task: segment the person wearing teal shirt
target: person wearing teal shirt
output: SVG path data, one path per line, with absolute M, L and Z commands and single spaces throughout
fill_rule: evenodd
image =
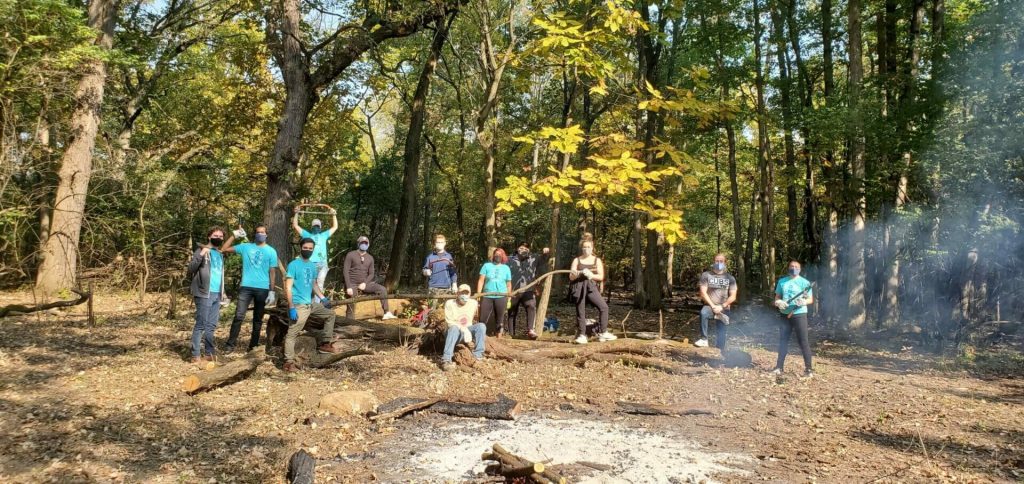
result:
M 322 220 L 316 219 L 312 221 L 310 231 L 301 227 L 298 222 L 298 217 L 300 210 L 303 205 L 295 206 L 292 222 L 293 229 L 303 239 L 307 238 L 313 240 L 315 244 L 314 252 L 310 260 L 317 265 L 318 271 L 317 279 L 320 287 L 323 290 L 329 268 L 328 266 L 329 258 L 328 247 L 330 238 L 338 229 L 338 222 L 336 210 L 326 205 L 321 205 L 328 209 L 332 219 L 332 227 L 328 230 L 323 230 Z
M 480 321 L 484 323 L 492 334 L 496 333 L 498 337 L 513 333 L 510 328 L 506 328 L 506 311 L 508 304 L 508 294 L 512 293 L 511 282 L 512 278 L 505 251 L 497 247 L 493 252 L 491 261 L 484 264 L 479 273 L 477 288 L 477 293 L 485 292 L 505 294 L 487 296 L 483 297 L 480 306 Z
M 283 369 L 287 372 L 293 372 L 298 370 L 295 360 L 295 342 L 310 316 L 324 321 L 323 330 L 317 334 L 318 352 L 323 353 L 338 353 L 331 343 L 336 316 L 317 281 L 318 266 L 310 260 L 314 252 L 315 242 L 310 238 L 305 238 L 300 241 L 300 257 L 289 263 L 286 273 L 285 293 L 289 303 L 289 319 L 291 323 L 285 337 L 284 349 L 285 363 Z
M 775 306 L 779 310 L 782 321 L 778 351 L 777 363 L 773 373 L 777 375 L 782 375 L 786 356 L 788 352 L 788 346 L 791 335 L 795 331 L 803 355 L 805 370 L 804 377 L 813 377 L 812 358 L 808 330 L 808 311 L 807 306 L 814 303 L 812 284 L 806 279 L 800 276 L 801 266 L 798 261 L 790 261 L 788 269 L 789 274 L 779 279 L 775 289 Z
M 254 232 L 254 243 L 244 243 L 237 245 L 232 245 L 236 237 L 245 237 L 246 233 L 240 226 L 224 244 L 223 254 L 236 253 L 240 255 L 242 260 L 242 277 L 237 299 L 236 311 L 225 347 L 226 354 L 232 352 L 236 346 L 242 323 L 251 301 L 253 305 L 253 315 L 252 330 L 248 350 L 254 349 L 259 343 L 265 306 L 276 304 L 276 295 L 273 285 L 275 271 L 279 269 L 279 262 L 276 250 L 267 243 L 268 234 L 266 226 L 258 225 Z
M 221 301 L 224 291 L 224 261 L 219 249 L 224 241 L 224 230 L 215 226 L 208 231 L 208 243 L 197 247 L 189 264 L 187 273 L 191 280 L 191 291 L 196 308 L 195 322 L 191 341 L 193 362 L 213 361 L 216 354 L 214 340 L 214 332 L 218 323 Z M 205 349 L 205 358 L 202 356 Z

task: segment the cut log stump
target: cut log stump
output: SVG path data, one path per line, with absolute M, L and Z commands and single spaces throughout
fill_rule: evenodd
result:
M 211 370 L 195 373 L 186 377 L 181 387 L 186 393 L 193 394 L 236 382 L 245 378 L 252 374 L 265 359 L 265 352 L 261 347 L 251 351 L 242 358 L 214 368 Z

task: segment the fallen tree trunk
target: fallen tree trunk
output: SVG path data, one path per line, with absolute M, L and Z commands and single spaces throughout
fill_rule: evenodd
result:
M 533 462 L 512 453 L 496 443 L 492 447 L 492 452 L 482 454 L 482 461 L 496 461 L 500 464 L 494 470 L 507 478 L 527 478 L 529 482 L 540 483 L 551 483 L 564 484 L 567 479 L 545 467 L 544 463 Z
M 71 289 L 72 292 L 78 295 L 78 299 L 57 301 L 33 306 L 27 306 L 18 304 L 14 304 L 0 307 L 0 318 L 8 316 L 10 314 L 24 314 L 56 308 L 76 306 L 91 300 L 92 294 L 88 292 L 83 292 L 75 289 Z
M 562 343 L 512 342 L 488 337 L 486 344 L 486 354 L 491 358 L 508 361 L 533 362 L 542 359 L 557 359 L 586 358 L 598 354 L 628 354 L 649 357 L 655 355 L 664 355 L 676 360 L 712 366 L 750 366 L 750 354 L 737 350 L 727 351 L 724 359 L 720 351 L 714 348 L 700 348 L 669 340 L 662 339 L 650 341 L 624 338 L 613 341 L 583 345 L 570 345 Z
M 587 362 L 596 361 L 601 362 L 620 363 L 627 366 L 631 366 L 639 368 L 655 370 L 674 375 L 689 374 L 689 375 L 700 373 L 701 370 L 688 366 L 656 358 L 647 357 L 624 354 L 597 353 L 589 355 L 581 359 L 577 364 L 584 367 Z
M 316 337 L 308 335 L 301 335 L 296 339 L 295 354 L 295 361 L 300 367 L 321 368 L 329 366 L 343 359 L 361 355 L 373 354 L 374 352 L 365 344 L 344 340 L 332 344 L 339 352 L 337 353 L 319 353 Z
M 207 371 L 198 372 L 188 376 L 183 380 L 182 389 L 189 394 L 193 394 L 239 381 L 251 375 L 265 359 L 265 353 L 261 347 L 249 352 L 245 357 Z
M 437 399 L 400 398 L 387 403 L 381 406 L 375 415 L 371 416 L 371 420 L 388 420 L 397 419 L 416 411 L 429 411 L 452 416 L 472 418 L 483 418 L 501 420 L 513 420 L 520 413 L 520 403 L 500 393 L 496 401 L 453 401 Z
M 294 484 L 313 484 L 315 481 L 315 461 L 313 457 L 302 448 L 292 455 L 289 461 L 289 467 L 286 477 L 289 483 Z
M 700 409 L 695 409 L 676 406 L 651 404 L 636 403 L 632 402 L 619 401 L 615 403 L 620 407 L 620 412 L 629 414 L 640 415 L 663 416 L 707 415 L 714 415 L 711 411 Z
M 333 334 L 342 339 L 368 338 L 389 343 L 417 347 L 424 336 L 428 333 L 422 329 L 400 324 L 392 324 L 380 322 L 350 319 L 336 314 Z M 288 313 L 287 308 L 270 308 L 266 311 L 269 316 L 267 326 L 267 347 L 281 346 L 288 329 Z M 303 331 L 308 332 L 322 331 L 325 321 L 311 317 L 307 321 Z

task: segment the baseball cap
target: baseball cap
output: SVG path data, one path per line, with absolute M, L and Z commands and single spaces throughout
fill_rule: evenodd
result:
M 463 292 L 467 293 L 471 293 L 471 287 L 467 284 L 462 284 L 458 286 L 458 293 L 463 293 Z
M 367 242 L 368 244 L 369 240 L 366 236 L 359 236 L 356 243 Z
M 316 226 L 322 226 L 322 223 L 320 219 L 314 219 L 311 224 L 311 225 Z

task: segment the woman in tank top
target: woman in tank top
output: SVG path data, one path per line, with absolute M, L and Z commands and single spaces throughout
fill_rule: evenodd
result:
M 616 336 L 608 332 L 608 319 L 609 309 L 599 290 L 599 285 L 604 279 L 604 270 L 603 261 L 594 255 L 594 246 L 591 234 L 585 233 L 580 245 L 581 252 L 579 256 L 573 260 L 570 270 L 571 292 L 572 298 L 576 305 L 578 333 L 574 342 L 578 344 L 588 344 L 586 309 L 587 302 L 599 310 L 599 323 L 597 331 L 597 338 L 600 342 L 615 340 Z

